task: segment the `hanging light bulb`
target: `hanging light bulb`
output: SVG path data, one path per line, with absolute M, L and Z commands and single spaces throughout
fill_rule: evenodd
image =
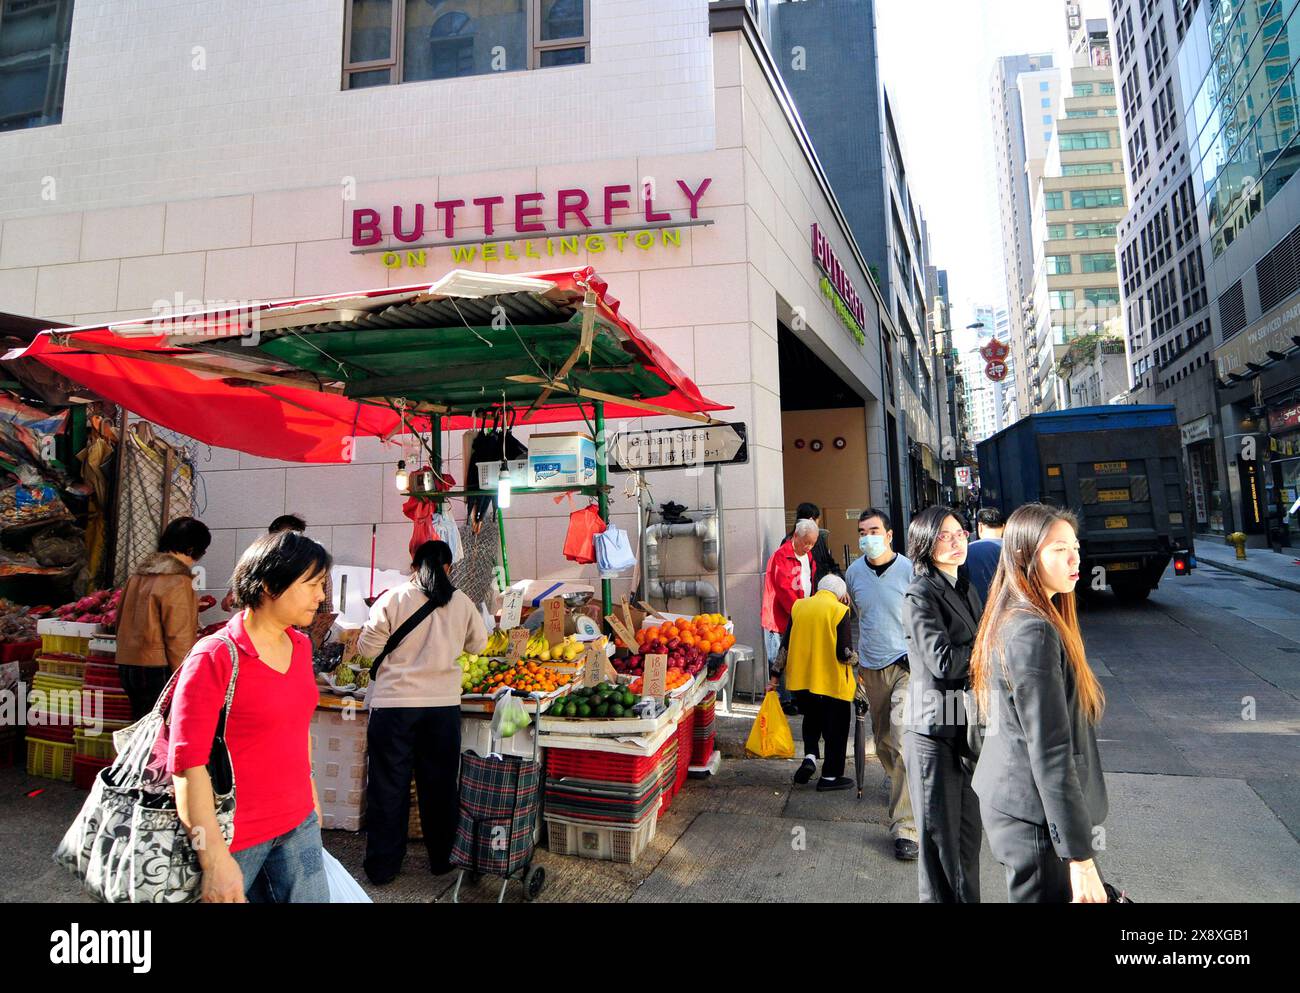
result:
M 511 505 L 512 485 L 508 465 L 503 458 L 498 476 L 497 495 L 497 506 L 502 509 L 508 509 Z
M 406 463 L 404 459 L 398 461 L 395 481 L 397 490 L 404 493 L 408 491 L 409 487 L 409 475 L 406 469 Z

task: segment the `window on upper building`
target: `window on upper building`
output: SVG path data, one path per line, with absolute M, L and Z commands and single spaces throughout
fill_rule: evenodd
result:
M 1044 193 L 1045 210 L 1050 211 L 1061 210 L 1065 209 L 1063 191 L 1049 191 Z
M 1041 107 L 1046 108 L 1051 107 L 1051 99 L 1046 97 L 1041 99 Z
M 1114 164 L 1110 162 L 1099 162 L 1101 163 L 1062 164 L 1062 176 L 1096 175 L 1101 174 L 1109 174 L 1114 172 Z
M 1060 147 L 1062 151 L 1092 150 L 1113 147 L 1112 140 L 1113 131 L 1083 131 L 1067 133 L 1062 133 L 1060 137 Z
M 1094 95 L 1094 85 L 1091 83 L 1085 83 L 1083 84 L 1074 84 L 1073 89 L 1073 97 L 1088 97 Z
M 1054 123 L 1054 119 L 1051 114 L 1046 114 L 1042 116 L 1042 123 L 1045 125 L 1050 125 Z
M 1072 272 L 1071 259 L 1070 255 L 1050 255 L 1045 257 L 1045 261 L 1046 271 L 1048 275 L 1056 275 L 1069 274 Z
M 1041 92 L 1049 92 L 1049 82 L 1045 81 L 1040 81 L 1039 88 Z
M 1058 291 L 1049 291 L 1049 305 L 1051 310 L 1064 311 L 1073 311 L 1075 304 L 1075 298 L 1074 291 L 1070 290 L 1062 290 Z
M 0 132 L 59 124 L 62 118 L 67 58 L 74 0 L 0 0 Z
M 1048 239 L 1063 239 L 1067 237 L 1067 225 L 1062 223 L 1057 223 L 1047 225 Z
M 1116 270 L 1117 266 L 1116 258 L 1113 253 L 1093 253 L 1081 255 L 1081 271 L 1085 273 L 1112 272 Z
M 343 85 L 345 89 L 587 63 L 590 39 L 590 0 L 348 0 L 345 32 Z
M 1103 82 L 1099 84 L 1099 91 L 1100 95 L 1115 95 L 1115 84 L 1111 82 Z
M 1074 223 L 1074 237 L 1084 239 L 1089 238 L 1116 237 L 1116 223 Z
M 1114 306 L 1119 304 L 1120 298 L 1118 289 L 1110 288 L 1099 288 L 1095 289 L 1085 289 L 1084 294 L 1086 303 L 1092 306 Z
M 1052 137 L 1052 132 L 1047 130 L 1044 134 L 1044 142 L 1050 142 Z
M 1111 206 L 1123 206 L 1125 202 L 1125 191 L 1123 187 L 1115 188 L 1077 190 L 1071 191 L 1070 197 L 1071 207 L 1075 209 L 1086 209 Z

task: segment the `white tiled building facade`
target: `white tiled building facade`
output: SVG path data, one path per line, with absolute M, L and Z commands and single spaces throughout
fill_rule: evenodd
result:
M 197 2 L 76 5 L 61 124 L 0 133 L 0 311 L 78 324 L 149 315 L 163 302 L 261 300 L 429 282 L 458 265 L 447 248 L 429 249 L 425 266 L 387 268 L 382 254 L 356 254 L 351 239 L 353 210 L 375 208 L 391 232 L 391 206 L 542 191 L 545 226 L 555 228 L 557 191 L 655 182 L 658 207 L 687 218 L 689 203 L 676 184 L 711 180 L 698 205 L 707 226 L 681 227 L 681 244 L 595 249 L 584 240 L 577 255 L 462 264 L 502 273 L 595 265 L 628 317 L 657 341 L 709 397 L 736 407 L 719 416 L 749 424 L 750 463 L 723 470 L 729 607 L 743 642 L 757 644 L 762 567 L 784 529 L 778 322 L 797 327 L 802 341 L 863 397 L 870 486 L 861 504 L 888 505 L 881 355 L 880 299 L 763 60 L 740 31 L 710 31 L 707 6 L 694 0 L 604 0 L 591 4 L 589 64 L 350 90 L 340 89 L 344 2 L 264 2 L 233 17 L 225 7 Z M 378 523 L 379 566 L 404 568 L 410 531 L 392 477 L 398 449 L 371 439 L 359 445 L 353 465 L 296 466 L 198 445 L 200 515 L 215 532 L 206 563 L 210 588 L 222 587 L 238 555 L 278 513 L 298 512 L 341 564 L 369 563 L 371 523 Z M 537 496 L 517 497 L 506 523 L 512 576 L 595 577 L 560 554 L 570 505 Z M 809 242 L 814 222 L 825 232 L 867 307 L 866 345 L 858 345 L 822 293 Z M 713 476 L 673 472 L 651 476 L 655 504 L 673 499 L 695 509 L 713 503 Z M 663 550 L 664 578 L 705 576 L 694 544 L 680 541 Z M 634 532 L 634 506 L 616 475 L 612 509 L 617 523 Z M 455 237 L 481 237 L 482 220 L 462 214 Z M 450 439 L 448 471 L 463 480 L 460 439 Z M 635 196 L 614 222 L 635 226 L 641 205 Z

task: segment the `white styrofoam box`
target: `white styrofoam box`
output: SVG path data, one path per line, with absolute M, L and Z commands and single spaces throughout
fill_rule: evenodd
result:
M 594 443 L 590 436 L 580 432 L 532 434 L 529 442 L 528 465 L 529 485 L 542 487 L 568 485 L 593 485 L 596 480 L 596 456 Z
M 367 778 L 367 738 L 368 711 L 360 708 L 345 710 L 318 708 L 313 715 L 310 730 L 312 761 L 325 829 L 359 830 L 364 820 Z
M 42 635 L 89 639 L 99 634 L 106 633 L 108 629 L 104 626 L 99 624 L 62 621 L 55 619 L 45 619 L 37 621 L 37 634 Z
M 478 474 L 477 487 L 487 489 L 497 487 L 500 471 L 500 462 L 488 462 L 478 464 Z M 507 461 L 512 486 L 521 486 L 528 485 L 528 472 L 529 464 L 527 458 Z
M 485 756 L 492 750 L 491 733 L 491 715 L 480 717 L 463 714 L 461 724 L 461 752 L 473 752 L 480 756 Z M 497 750 L 501 755 L 517 755 L 531 760 L 534 753 L 535 725 L 531 720 L 528 728 L 500 741 Z

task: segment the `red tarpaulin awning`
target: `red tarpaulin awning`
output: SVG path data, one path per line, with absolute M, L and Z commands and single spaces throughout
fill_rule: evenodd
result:
M 522 412 L 520 423 L 579 422 L 591 409 L 593 391 L 604 401 L 606 418 L 636 418 L 669 412 L 688 416 L 731 408 L 707 399 L 661 349 L 622 315 L 605 282 L 589 267 L 574 271 L 509 276 L 455 271 L 433 284 L 262 303 L 236 313 L 207 311 L 44 332 L 27 347 L 9 352 L 4 359 L 32 358 L 150 421 L 212 445 L 286 461 L 336 463 L 350 461 L 350 439 L 365 436 L 388 438 L 403 431 L 401 416 L 383 397 L 429 397 L 428 403 L 443 403 L 439 390 L 465 393 L 465 380 L 453 381 L 444 366 L 458 335 L 457 364 L 483 371 L 471 384 L 483 401 L 447 400 L 442 429 L 460 430 L 474 425 L 469 411 L 499 401 L 503 383 L 509 390 L 508 404 Z M 546 342 L 576 346 L 586 292 L 594 293 L 597 352 L 605 356 L 602 368 L 540 368 L 536 355 Z M 516 340 L 526 354 L 513 376 L 501 376 L 502 357 Z M 397 364 L 398 377 L 367 368 L 381 361 Z M 256 347 L 239 347 L 250 328 L 258 331 Z M 400 379 L 404 388 L 367 393 L 367 383 L 391 387 Z M 464 346 L 484 341 L 481 357 Z M 427 421 L 406 417 L 406 422 L 427 430 Z M 435 383 L 421 383 L 422 369 Z

